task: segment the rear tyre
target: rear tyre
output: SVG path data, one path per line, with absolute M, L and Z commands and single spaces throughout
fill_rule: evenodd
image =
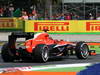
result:
M 89 55 L 89 48 L 87 44 L 83 42 L 78 42 L 75 49 L 76 55 L 78 59 L 87 59 Z
M 35 61 L 40 62 L 47 62 L 49 57 L 49 49 L 47 45 L 43 44 L 40 44 L 36 46 L 35 50 L 33 50 L 34 57 Z
M 8 43 L 5 43 L 2 48 L 1 51 L 1 56 L 4 62 L 13 62 L 14 60 L 14 55 L 11 51 L 8 46 Z

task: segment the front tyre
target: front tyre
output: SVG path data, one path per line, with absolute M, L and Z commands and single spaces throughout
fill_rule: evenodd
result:
M 75 51 L 76 53 L 77 58 L 80 59 L 87 59 L 89 55 L 89 48 L 87 44 L 83 42 L 78 42 L 76 45 Z
M 33 50 L 34 57 L 35 61 L 40 62 L 47 62 L 49 57 L 49 49 L 47 45 L 43 44 L 40 44 L 36 46 L 35 50 Z

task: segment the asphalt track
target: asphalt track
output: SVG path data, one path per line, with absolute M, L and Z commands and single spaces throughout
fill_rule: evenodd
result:
M 21 67 L 34 66 L 38 66 L 49 65 L 62 64 L 68 64 L 81 63 L 96 63 L 100 62 L 99 58 L 100 60 L 100 54 L 99 54 L 95 56 L 89 56 L 89 58 L 85 60 L 83 60 L 77 59 L 77 57 L 73 55 L 62 59 L 55 58 L 57 59 L 52 59 L 45 63 L 38 63 L 31 61 L 19 61 L 7 63 L 3 62 L 3 61 L 2 59 L 0 54 L 0 68 L 4 68 L 13 67 Z M 1 45 L 0 48 L 1 50 Z

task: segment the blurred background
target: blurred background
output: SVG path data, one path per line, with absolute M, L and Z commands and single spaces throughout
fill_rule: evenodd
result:
M 86 19 L 98 19 L 98 18 L 100 15 L 100 0 L 0 0 L 0 17 L 18 17 L 22 15 L 21 11 L 26 11 L 28 15 L 32 13 L 37 13 L 38 15 L 39 16 L 40 16 L 45 19 L 53 19 L 58 18 L 59 14 L 61 16 L 65 15 L 63 16 L 71 16 L 71 19 L 75 19 L 73 20 L 78 19 L 80 20 L 83 19 L 81 20 Z M 6 14 L 9 13 L 10 10 L 10 13 L 11 14 Z M 9 11 L 7 11 L 5 10 L 9 10 Z

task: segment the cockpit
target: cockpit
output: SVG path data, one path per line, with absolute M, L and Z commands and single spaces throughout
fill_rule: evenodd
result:
M 34 39 L 48 39 L 49 38 L 49 34 L 44 32 L 42 33 L 38 33 L 34 35 Z

